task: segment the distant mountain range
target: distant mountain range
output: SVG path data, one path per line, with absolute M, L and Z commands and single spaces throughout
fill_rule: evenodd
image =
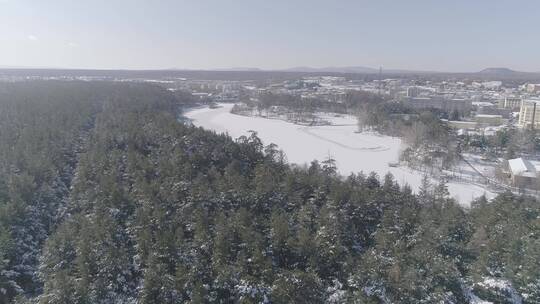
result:
M 521 73 L 511 69 L 502 67 L 496 67 L 492 68 L 487 68 L 477 73 L 481 74 L 508 74 Z
M 249 72 L 258 71 L 288 72 L 311 73 L 344 73 L 349 74 L 353 73 L 364 74 L 368 74 L 379 73 L 379 69 L 369 67 L 359 66 L 330 67 L 320 67 L 322 68 L 304 66 L 295 67 L 282 69 L 271 69 L 269 70 L 257 68 L 241 67 L 243 68 L 217 69 L 219 71 L 245 71 Z M 390 73 L 394 74 L 398 73 L 402 74 L 409 73 L 433 73 L 435 72 L 421 71 L 406 70 L 390 69 L 383 69 L 381 73 Z
M 352 66 L 350 67 L 325 67 L 321 68 L 307 67 L 296 67 L 280 70 L 283 71 L 298 72 L 317 73 L 321 72 L 332 73 L 378 73 L 377 69 L 367 67 L 359 66 Z
M 477 73 L 478 74 L 484 75 L 501 76 L 512 76 L 529 75 L 533 74 L 535 75 L 540 74 L 540 72 L 528 72 L 516 71 L 508 68 L 500 67 L 497 67 L 493 68 L 487 68 Z
M 12 76 L 61 77 L 65 76 L 74 77 L 80 76 L 130 78 L 142 78 L 179 77 L 209 80 L 237 80 L 241 81 L 248 80 L 287 79 L 297 79 L 306 75 L 319 76 L 329 75 L 338 76 L 343 75 L 352 79 L 366 78 L 375 80 L 378 76 L 379 70 L 374 68 L 360 66 L 340 67 L 324 67 L 320 68 L 308 67 L 297 67 L 273 70 L 248 67 L 239 67 L 203 70 L 187 69 L 181 69 L 129 70 L 77 69 L 45 68 L 13 67 L 0 66 L 0 76 Z M 524 81 L 540 83 L 540 73 L 522 72 L 502 67 L 490 67 L 477 72 L 465 72 L 461 73 L 451 72 L 418 71 L 410 70 L 384 69 L 382 71 L 386 78 L 403 77 L 425 77 L 442 80 L 450 78 L 463 79 L 519 81 Z
M 253 72 L 264 71 L 263 69 L 250 67 L 235 67 L 231 68 L 223 68 L 213 69 L 216 71 L 232 71 L 249 72 Z
M 214 69 L 217 71 L 237 71 L 254 72 L 261 71 L 284 72 L 315 73 L 344 73 L 349 74 L 353 73 L 364 74 L 370 74 L 379 73 L 379 69 L 369 67 L 361 66 L 328 67 L 321 67 L 321 68 L 305 66 L 296 67 L 281 69 L 269 70 L 257 68 L 245 67 L 226 68 L 220 69 Z M 488 76 L 515 76 L 531 74 L 540 74 L 540 72 L 536 73 L 532 72 L 522 72 L 503 67 L 489 67 L 478 72 L 462 73 L 436 72 L 434 71 L 407 70 L 403 69 L 382 69 L 382 74 L 474 74 Z
M 378 73 L 380 69 L 362 66 L 323 67 L 298 66 L 298 67 L 279 69 L 263 69 L 255 67 L 236 67 L 226 68 L 204 69 L 195 69 L 175 68 L 165 69 L 161 71 L 200 71 L 209 72 L 213 71 L 224 72 L 285 72 L 308 73 L 332 73 L 355 74 L 373 74 Z M 429 71 L 416 70 L 396 69 L 382 69 L 382 74 L 469 74 L 481 76 L 515 76 L 540 75 L 540 72 L 527 72 L 517 71 L 504 67 L 490 67 L 477 72 L 451 72 Z M 0 65 L 0 69 L 8 70 L 12 69 L 17 70 L 78 70 L 99 71 L 102 69 L 78 69 L 47 67 L 10 66 Z M 132 70 L 135 71 L 160 71 L 159 69 Z M 117 70 L 130 71 L 130 69 L 112 69 L 111 71 Z

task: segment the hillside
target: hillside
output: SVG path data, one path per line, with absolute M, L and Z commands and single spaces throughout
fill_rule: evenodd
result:
M 515 71 L 508 68 L 488 68 L 484 69 L 477 73 L 482 74 L 495 74 L 508 75 L 516 73 L 519 73 Z
M 533 199 L 505 194 L 490 202 L 480 198 L 466 211 L 449 197 L 445 185 L 423 185 L 418 195 L 397 184 L 391 175 L 383 176 L 358 174 L 342 177 L 336 173 L 335 161 L 313 162 L 307 167 L 289 166 L 285 155 L 274 145 L 263 146 L 254 132 L 237 139 L 178 123 L 178 109 L 190 100 L 152 85 L 97 82 L 43 82 L 0 83 L 0 303 L 37 303 L 478 303 L 480 299 L 497 303 L 539 303 L 540 293 L 540 205 Z

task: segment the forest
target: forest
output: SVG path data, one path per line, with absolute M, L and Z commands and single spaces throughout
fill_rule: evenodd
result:
M 540 303 L 540 203 L 532 198 L 505 193 L 490 201 L 480 197 L 466 210 L 450 197 L 444 183 L 433 185 L 426 179 L 417 194 L 406 185 L 399 185 L 391 175 L 381 176 L 368 172 L 339 176 L 332 158 L 301 165 L 288 164 L 286 155 L 271 143 L 262 143 L 254 131 L 236 139 L 179 122 L 182 110 L 192 100 L 187 96 L 173 93 L 154 85 L 106 82 L 30 81 L 0 84 L 0 303 L 478 303 L 482 300 L 497 303 Z

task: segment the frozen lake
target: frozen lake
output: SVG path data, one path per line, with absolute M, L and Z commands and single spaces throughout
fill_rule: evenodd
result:
M 388 163 L 397 162 L 402 148 L 401 139 L 372 133 L 354 133 L 357 129 L 355 117 L 328 117 L 340 125 L 333 126 L 302 126 L 280 120 L 241 116 L 229 113 L 233 104 L 223 104 L 220 108 L 212 109 L 206 107 L 191 110 L 183 115 L 191 119 L 194 125 L 222 133 L 228 133 L 233 139 L 248 134 L 249 130 L 256 131 L 265 145 L 275 143 L 285 152 L 289 163 L 304 164 L 316 159 L 320 161 L 326 159 L 329 155 L 336 160 L 339 172 L 343 175 L 348 175 L 352 172 L 363 172 L 367 174 L 374 171 L 382 178 L 387 172 L 391 172 L 400 185 L 409 184 L 414 191 L 419 187 L 422 177 L 422 173 L 403 167 L 390 167 Z M 484 194 L 491 198 L 493 194 L 478 186 L 464 183 L 450 182 L 448 186 L 451 195 L 463 205 L 468 206 L 471 200 Z

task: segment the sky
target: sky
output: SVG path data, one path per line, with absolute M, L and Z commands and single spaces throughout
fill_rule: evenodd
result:
M 540 12 L 537 0 L 333 0 L 190 0 L 0 0 L 0 67 L 37 67 L 105 69 L 205 69 L 243 67 L 256 67 L 264 69 L 278 69 L 302 66 L 320 67 L 337 66 L 365 66 L 377 68 L 459 72 L 473 72 L 489 67 L 507 67 L 515 70 L 540 72 Z

